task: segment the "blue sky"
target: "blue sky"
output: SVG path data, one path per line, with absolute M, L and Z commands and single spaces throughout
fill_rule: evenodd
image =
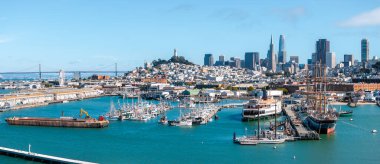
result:
M 119 70 L 128 70 L 138 66 L 142 66 L 144 61 L 149 61 L 159 58 L 168 59 L 172 54 L 173 49 L 177 48 L 178 54 L 184 56 L 195 63 L 203 64 L 203 54 L 208 53 L 213 53 L 216 59 L 220 54 L 230 57 L 234 56 L 243 58 L 244 52 L 253 51 L 259 51 L 261 58 L 265 57 L 268 49 L 271 33 L 274 37 L 277 51 L 279 35 L 284 33 L 286 41 L 286 48 L 288 55 L 298 55 L 303 64 L 315 49 L 315 41 L 321 38 L 330 39 L 332 51 L 336 52 L 338 61 L 343 59 L 343 55 L 347 53 L 354 54 L 357 60 L 360 56 L 360 40 L 365 37 L 370 40 L 370 56 L 380 55 L 380 0 L 320 0 L 316 1 L 284 0 L 263 1 L 245 0 L 136 0 L 53 0 L 0 0 L 0 71 L 33 71 L 38 69 L 38 64 L 41 63 L 43 70 L 56 70 L 60 69 L 69 70 L 112 70 L 115 62 L 119 64 Z

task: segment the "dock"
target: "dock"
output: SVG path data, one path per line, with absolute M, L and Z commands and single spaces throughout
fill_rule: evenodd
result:
M 296 137 L 301 140 L 319 140 L 320 138 L 318 133 L 310 129 L 303 124 L 301 119 L 293 109 L 294 105 L 288 105 L 283 107 L 283 110 L 289 121 L 296 134 Z
M 219 110 L 220 109 L 222 109 L 220 107 L 216 107 L 215 109 L 209 111 L 209 114 L 206 116 L 205 120 L 207 120 L 207 122 L 215 116 Z
M 242 103 L 232 103 L 226 104 L 219 106 L 222 108 L 232 108 L 243 107 L 245 103 L 246 104 L 248 102 L 244 102 Z
M 17 158 L 21 158 L 27 160 L 39 162 L 48 163 L 53 163 L 72 164 L 97 164 L 95 163 L 89 162 L 71 159 L 53 156 L 35 153 L 32 153 L 30 150 L 30 145 L 29 147 L 29 151 L 25 151 L 8 148 L 4 147 L 0 147 L 0 154 L 8 156 Z

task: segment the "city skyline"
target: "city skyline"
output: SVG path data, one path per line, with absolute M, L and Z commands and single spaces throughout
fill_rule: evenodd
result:
M 328 39 L 331 43 L 331 50 L 336 53 L 336 62 L 343 61 L 344 54 L 353 54 L 355 60 L 361 58 L 361 39 L 366 38 L 370 41 L 370 59 L 374 56 L 380 55 L 380 50 L 376 45 L 380 44 L 379 18 L 380 8 L 374 5 L 374 1 L 367 3 L 352 1 L 337 1 L 333 2 L 325 1 L 311 2 L 295 1 L 280 7 L 275 7 L 275 1 L 257 3 L 246 1 L 235 3 L 225 1 L 216 5 L 212 2 L 159 2 L 151 1 L 150 5 L 141 2 L 115 1 L 108 2 L 94 1 L 89 6 L 89 1 L 60 1 L 53 3 L 38 1 L 21 3 L 13 2 L 2 2 L 0 6 L 0 22 L 3 26 L 0 30 L 0 54 L 3 58 L 4 63 L 0 66 L 0 71 L 13 71 L 38 70 L 38 64 L 42 65 L 42 70 L 90 70 L 94 68 L 112 69 L 117 62 L 120 70 L 128 70 L 143 65 L 144 61 L 151 61 L 158 58 L 169 59 L 172 55 L 172 50 L 176 47 L 179 56 L 183 56 L 197 64 L 202 64 L 203 54 L 212 53 L 216 57 L 222 54 L 228 56 L 244 57 L 245 52 L 258 52 L 264 56 L 268 50 L 268 38 L 272 33 L 274 37 L 274 53 L 278 52 L 278 37 L 283 34 L 286 39 L 286 50 L 287 56 L 299 56 L 300 63 L 305 63 L 315 51 L 315 41 L 322 38 Z M 324 24 L 326 28 L 316 28 L 316 24 Z M 141 11 L 136 9 L 143 6 L 145 9 Z M 268 10 L 270 14 L 262 16 Z

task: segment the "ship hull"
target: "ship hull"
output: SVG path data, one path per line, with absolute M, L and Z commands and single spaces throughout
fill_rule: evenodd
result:
M 310 116 L 308 116 L 307 119 L 307 123 L 308 127 L 317 132 L 320 134 L 331 134 L 335 132 L 336 122 L 335 120 L 318 120 Z
M 44 118 L 30 118 L 24 117 L 26 118 L 7 118 L 5 121 L 10 125 L 34 126 L 58 127 L 82 128 L 103 128 L 108 126 L 109 122 L 105 120 L 106 121 L 99 121 L 95 119 L 64 119 Z

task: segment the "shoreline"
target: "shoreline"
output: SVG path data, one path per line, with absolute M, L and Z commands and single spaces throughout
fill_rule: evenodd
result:
M 358 102 L 357 105 L 376 105 L 376 103 L 374 102 Z M 333 105 L 347 105 L 347 103 L 345 102 L 333 102 L 329 104 Z
M 74 101 L 81 101 L 83 100 L 96 98 L 108 96 L 110 95 L 100 95 L 98 96 L 91 96 L 84 98 L 73 99 L 63 100 L 56 100 L 48 102 L 33 104 L 18 105 L 10 108 L 7 110 L 1 112 L 3 112 L 15 110 L 21 110 L 27 108 L 33 108 L 43 106 L 47 106 L 53 104 L 66 103 Z M 68 102 L 65 102 L 66 101 Z

